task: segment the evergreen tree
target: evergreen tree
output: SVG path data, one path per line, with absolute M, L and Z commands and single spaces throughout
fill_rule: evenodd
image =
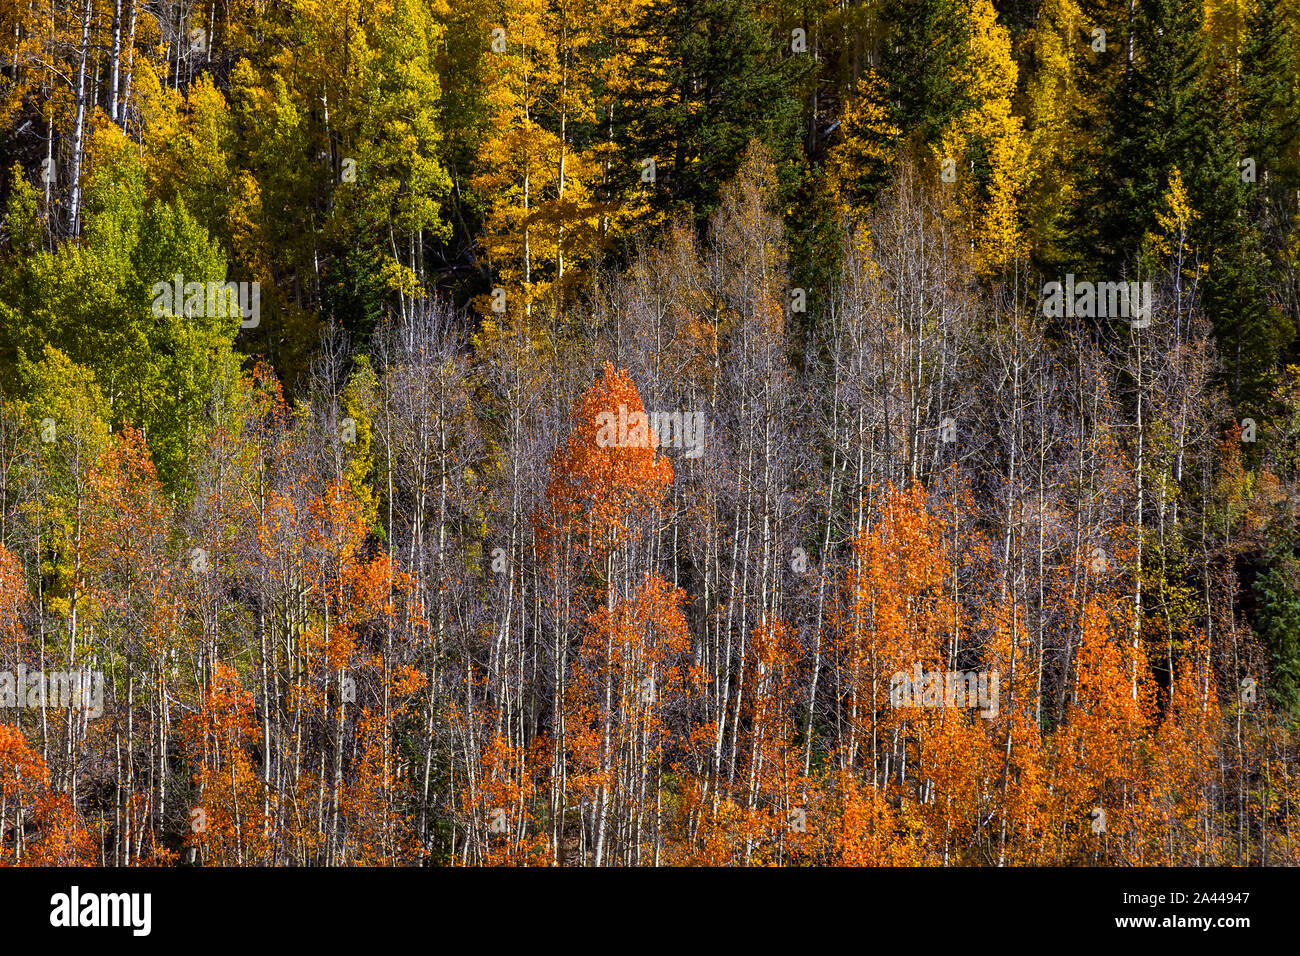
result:
M 880 15 L 885 27 L 885 36 L 880 71 L 889 88 L 894 112 L 894 122 L 905 134 L 916 133 L 924 142 L 933 143 L 950 121 L 970 106 L 971 93 L 963 79 L 966 75 L 971 54 L 971 27 L 966 5 L 955 0 L 885 0 Z
M 1266 693 L 1281 707 L 1294 717 L 1300 716 L 1300 561 L 1288 550 L 1274 555 L 1269 568 L 1255 580 L 1253 589 L 1260 604 L 1260 613 L 1257 629 L 1270 653 L 1272 680 Z
M 735 174 L 747 144 L 756 137 L 767 146 L 785 177 L 783 184 L 787 191 L 794 180 L 789 164 L 799 148 L 799 81 L 808 67 L 807 60 L 788 56 L 744 0 L 659 0 L 649 5 L 631 32 L 657 54 L 634 60 L 617 125 L 624 162 L 614 177 L 632 190 L 645 181 L 643 160 L 654 159 L 653 202 L 658 208 L 689 207 L 701 221 L 716 208 L 720 186 Z
M 1200 0 L 1152 0 L 1137 7 L 1131 22 L 1131 36 L 1109 33 L 1106 52 L 1098 55 L 1099 64 L 1092 81 L 1104 85 L 1098 104 L 1098 158 L 1075 211 L 1072 246 L 1079 261 L 1117 277 L 1131 272 L 1141 237 L 1151 229 L 1172 168 L 1195 169 L 1208 122 L 1201 98 L 1204 57 Z

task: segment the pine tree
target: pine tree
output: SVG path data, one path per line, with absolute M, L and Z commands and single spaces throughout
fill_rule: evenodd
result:
M 1204 65 L 1201 0 L 1155 0 L 1137 6 L 1127 33 L 1109 37 L 1101 75 L 1106 85 L 1098 101 L 1100 159 L 1082 193 L 1073 221 L 1073 247 L 1080 259 L 1114 278 L 1132 274 L 1141 236 L 1153 225 L 1156 210 L 1172 167 L 1195 169 L 1208 122 L 1201 97 Z M 1132 45 L 1132 56 L 1126 59 L 1126 41 Z
M 799 147 L 799 80 L 809 68 L 807 61 L 785 55 L 744 0 L 656 0 L 648 6 L 630 32 L 653 52 L 632 62 L 615 120 L 617 140 L 621 148 L 620 167 L 610 177 L 629 193 L 639 188 L 650 193 L 656 209 L 689 209 L 702 222 L 716 206 L 721 185 L 735 174 L 747 143 L 756 138 L 766 145 L 779 167 L 788 167 Z M 648 159 L 654 162 L 653 182 L 645 175 Z
M 952 0 L 886 0 L 879 15 L 885 26 L 880 72 L 890 91 L 894 124 L 907 136 L 916 135 L 924 143 L 934 143 L 947 125 L 971 105 L 971 92 L 966 82 L 971 56 L 970 50 L 971 24 L 966 5 Z

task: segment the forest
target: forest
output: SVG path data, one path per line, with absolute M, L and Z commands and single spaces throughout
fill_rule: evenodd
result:
M 69 0 L 0 0 L 0 866 L 1283 866 L 1300 864 L 1300 242 L 1300 5 L 1287 0 Z

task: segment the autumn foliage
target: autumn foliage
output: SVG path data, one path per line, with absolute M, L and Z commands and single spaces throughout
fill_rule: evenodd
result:
M 1238 0 L 909 0 L 767 3 L 756 0 L 278 0 L 272 3 L 0 0 L 0 729 L 0 862 L 17 866 L 1215 866 L 1300 864 L 1300 97 L 1295 96 L 1300 5 Z

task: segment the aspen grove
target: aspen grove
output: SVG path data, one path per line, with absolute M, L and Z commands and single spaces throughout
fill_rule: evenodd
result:
M 635 0 L 610 7 L 595 0 L 0 0 L 0 864 L 19 866 L 1300 865 L 1300 10 L 1262 0 L 879 0 Z

